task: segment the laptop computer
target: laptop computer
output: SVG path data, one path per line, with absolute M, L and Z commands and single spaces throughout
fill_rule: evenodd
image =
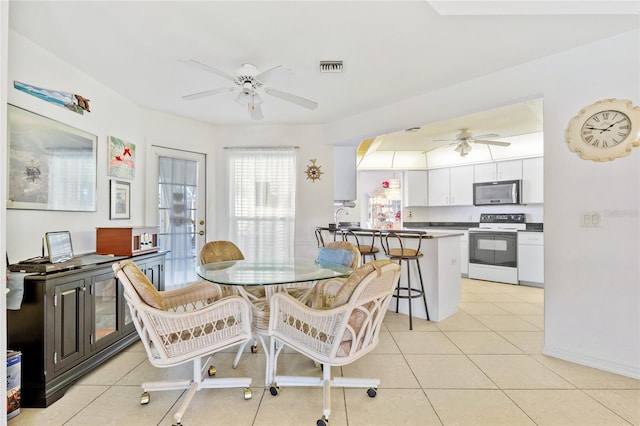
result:
M 9 267 L 10 271 L 16 272 L 37 273 L 45 273 L 65 270 L 82 265 L 81 259 L 74 257 L 70 232 L 68 231 L 57 231 L 55 232 L 49 232 L 45 233 L 44 245 L 46 244 L 48 255 L 31 258 L 19 262 Z
M 45 234 L 45 238 L 49 260 L 49 263 L 59 263 L 66 262 L 73 259 L 74 255 L 72 245 L 71 236 L 69 231 L 57 231 L 55 232 L 48 232 Z

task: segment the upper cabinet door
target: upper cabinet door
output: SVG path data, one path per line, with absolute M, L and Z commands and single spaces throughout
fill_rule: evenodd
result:
M 473 190 L 474 170 L 474 166 L 462 166 L 460 167 L 454 167 L 450 169 L 450 205 L 456 205 L 460 206 L 465 205 L 473 205 Z
M 428 206 L 428 172 L 425 170 L 418 170 L 416 171 L 405 171 L 404 196 L 404 206 L 408 207 L 421 206 Z
M 478 164 L 474 166 L 474 182 L 491 182 L 496 181 L 496 163 L 485 163 L 483 164 Z
M 544 203 L 544 197 L 543 184 L 544 179 L 543 174 L 543 157 L 539 157 L 522 160 L 523 166 L 523 185 L 522 192 L 524 204 L 529 204 Z
M 511 160 L 509 161 L 503 161 L 491 163 L 478 164 L 474 166 L 474 182 L 488 182 L 510 180 L 517 180 L 522 179 L 522 160 Z
M 522 160 L 512 160 L 510 161 L 504 161 L 496 163 L 497 173 L 497 179 L 495 179 L 499 181 L 512 180 L 518 180 L 522 179 Z
M 352 201 L 357 199 L 356 190 L 357 173 L 356 168 L 356 151 L 357 147 L 353 146 L 334 146 L 334 168 L 335 172 L 334 181 L 334 201 Z
M 444 168 L 442 169 L 438 169 L 428 170 L 428 196 L 429 206 L 448 206 L 450 193 L 449 184 L 449 168 Z

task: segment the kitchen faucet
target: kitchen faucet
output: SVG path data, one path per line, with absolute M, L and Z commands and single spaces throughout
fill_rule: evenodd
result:
M 348 213 L 345 208 L 344 208 L 341 207 L 337 209 L 335 213 L 335 217 L 334 222 L 335 220 L 336 227 L 339 227 L 339 217 L 341 212 L 345 212 L 345 215 L 348 215 Z

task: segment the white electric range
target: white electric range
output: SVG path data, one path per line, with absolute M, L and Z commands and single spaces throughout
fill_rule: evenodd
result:
M 507 283 L 518 284 L 517 253 L 517 245 L 518 231 L 526 229 L 526 216 L 522 213 L 497 214 L 493 213 L 482 213 L 480 217 L 479 228 L 469 228 L 469 278 Z

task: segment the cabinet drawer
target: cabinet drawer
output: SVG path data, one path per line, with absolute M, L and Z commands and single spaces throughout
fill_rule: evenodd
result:
M 539 245 L 544 245 L 544 234 L 541 232 L 518 232 L 518 244 Z

